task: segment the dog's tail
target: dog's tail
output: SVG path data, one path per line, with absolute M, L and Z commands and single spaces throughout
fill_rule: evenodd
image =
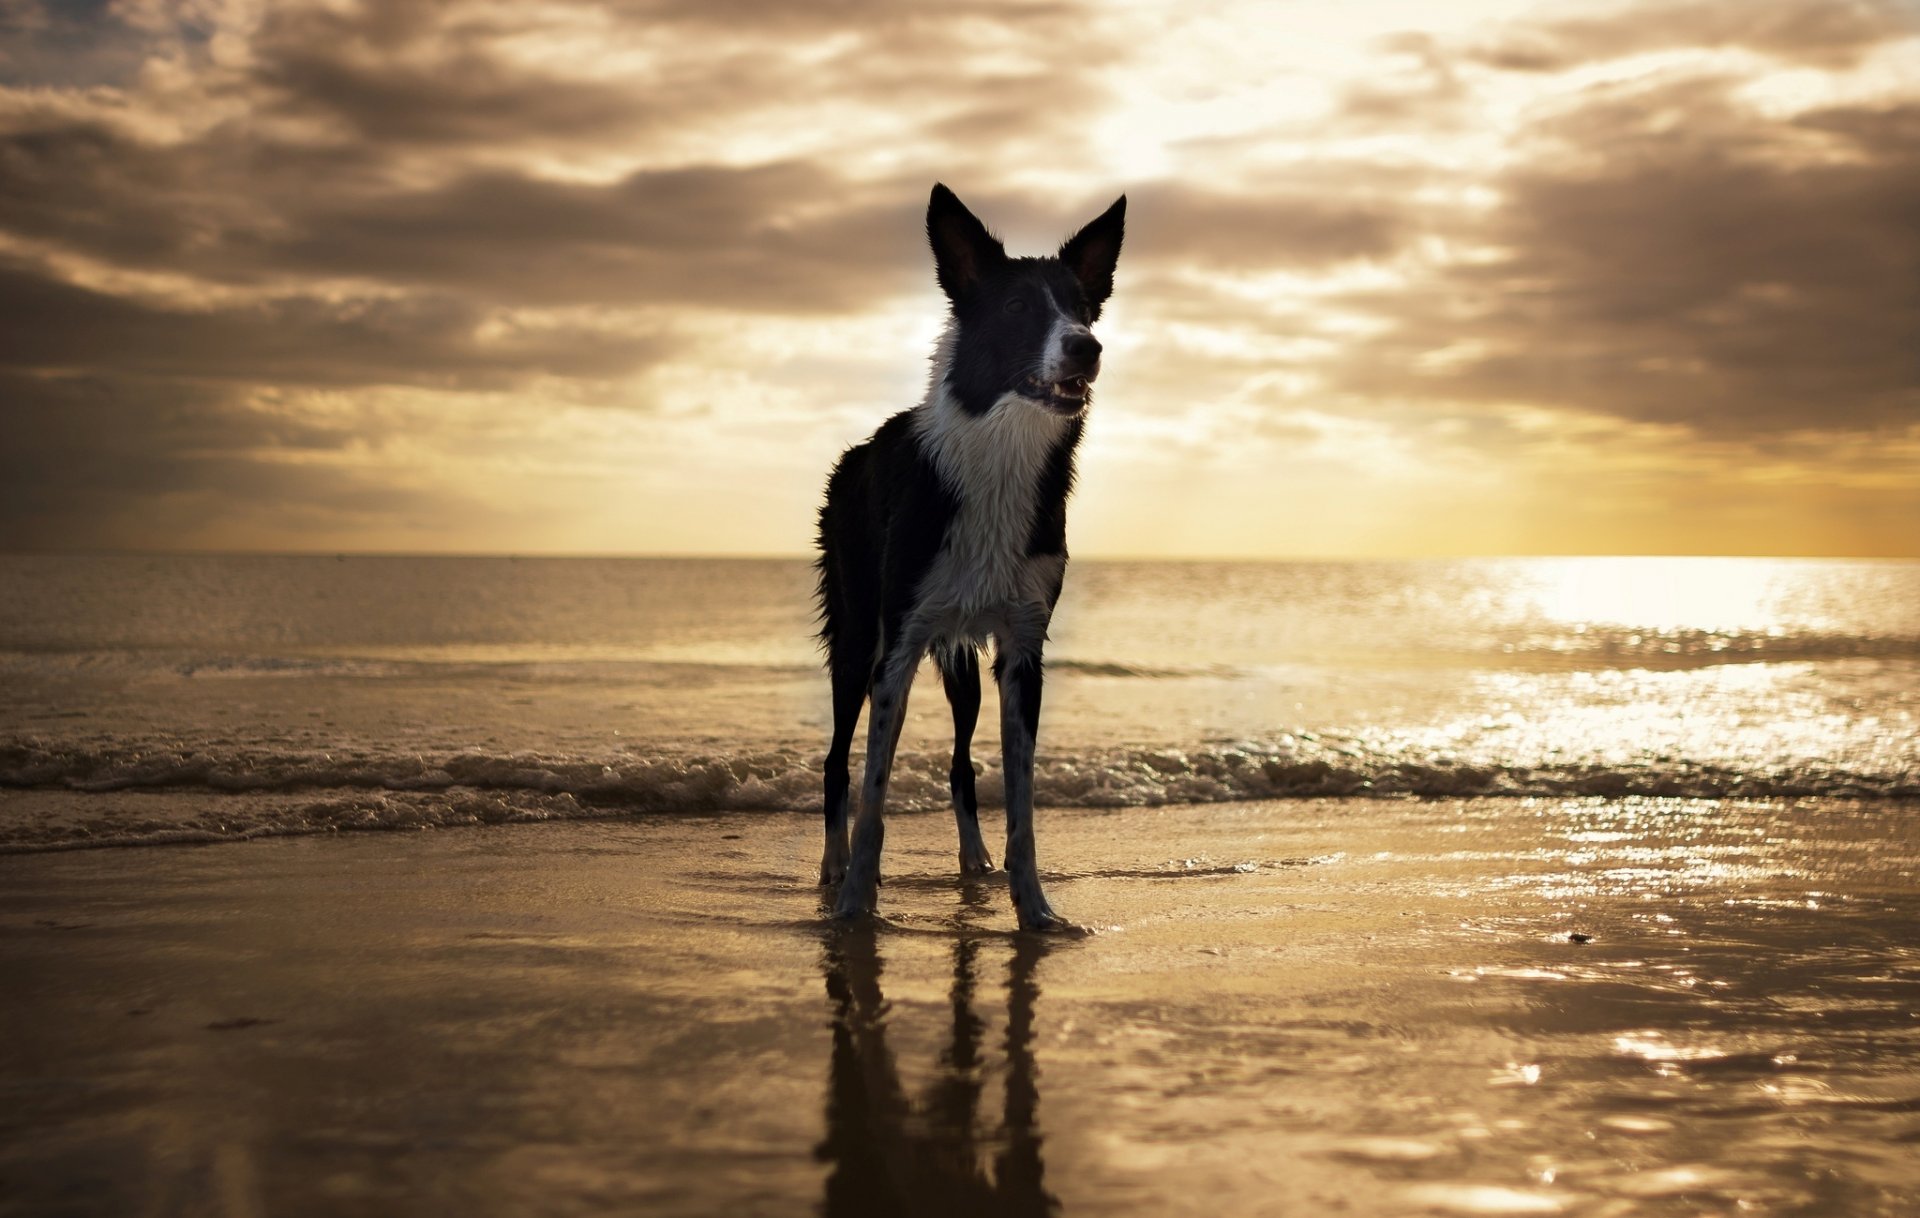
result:
M 825 498 L 818 511 L 816 543 L 819 552 L 814 564 L 817 572 L 816 602 L 819 622 L 818 639 L 831 665 L 835 640 L 843 634 L 853 608 L 849 603 L 849 563 L 856 563 L 866 521 L 862 520 L 864 474 L 868 447 L 863 443 L 849 449 L 838 459 L 828 480 Z
M 839 594 L 833 535 L 834 506 L 830 493 L 819 509 L 816 543 L 818 553 L 813 564 L 817 572 L 816 611 L 819 625 L 817 635 L 819 644 L 830 660 L 836 620 L 843 620 Z

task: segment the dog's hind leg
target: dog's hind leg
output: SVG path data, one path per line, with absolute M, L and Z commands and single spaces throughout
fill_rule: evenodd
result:
M 850 858 L 833 915 L 844 920 L 872 913 L 876 906 L 880 859 L 884 836 L 884 804 L 909 693 L 919 661 L 928 646 L 925 633 L 908 635 L 889 649 L 873 685 L 869 713 L 869 735 L 860 806 L 853 827 Z
M 1047 615 L 1042 611 L 1015 621 L 1007 632 L 998 637 L 994 669 L 1000 692 L 1007 835 L 1004 861 L 1020 928 L 1024 930 L 1070 930 L 1073 926 L 1054 912 L 1043 891 L 1038 876 L 1034 834 L 1033 775 L 1042 686 L 1042 655 Z
M 981 834 L 978 821 L 978 805 L 970 747 L 977 720 L 981 694 L 978 654 L 972 646 L 963 643 L 940 655 L 940 665 L 945 691 L 951 706 L 955 733 L 950 785 L 958 835 L 960 872 L 966 876 L 992 873 L 994 866 Z
M 850 746 L 873 675 L 873 643 L 858 638 L 836 644 L 830 661 L 832 692 L 833 736 L 824 767 L 825 840 L 819 882 L 824 885 L 839 883 L 846 873 L 849 855 L 847 820 L 850 780 L 848 765 Z

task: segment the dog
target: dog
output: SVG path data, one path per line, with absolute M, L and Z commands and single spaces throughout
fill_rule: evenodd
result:
M 956 736 L 950 778 L 962 874 L 985 874 L 994 868 L 979 829 L 970 747 L 980 700 L 979 652 L 991 638 L 1000 699 L 1007 834 L 1004 860 L 1019 925 L 1024 930 L 1071 930 L 1050 906 L 1038 878 L 1033 831 L 1033 765 L 1041 702 L 1043 650 L 1066 568 L 1066 504 L 1102 347 L 1091 331 L 1111 293 L 1124 230 L 1125 196 L 1067 240 L 1053 257 L 1013 257 L 947 187 L 933 186 L 925 219 L 938 282 L 951 308 L 923 402 L 888 419 L 868 440 L 844 452 L 832 471 L 818 520 L 820 630 L 831 680 L 833 735 L 824 768 L 825 842 L 819 880 L 839 886 L 833 916 L 850 920 L 875 911 L 888 783 L 912 682 L 922 656 L 934 655 L 952 710 Z M 870 701 L 866 768 L 849 847 L 849 749 L 863 705 Z

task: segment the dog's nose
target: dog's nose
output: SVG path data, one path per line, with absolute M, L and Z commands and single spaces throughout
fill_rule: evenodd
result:
M 1083 331 L 1067 335 L 1063 340 L 1063 348 L 1065 356 L 1082 367 L 1092 367 L 1099 359 L 1102 349 L 1100 342 L 1089 333 Z

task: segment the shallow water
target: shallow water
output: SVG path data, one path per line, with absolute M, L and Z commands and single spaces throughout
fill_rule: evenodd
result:
M 1909 1215 L 1920 1202 L 1920 859 L 1901 807 L 1885 801 L 1409 800 L 1354 799 L 1043 813 L 1040 852 L 1055 906 L 1105 932 L 1080 942 L 1015 935 L 1003 888 L 955 879 L 946 817 L 900 816 L 890 831 L 881 925 L 867 932 L 824 929 L 807 873 L 818 849 L 813 817 L 729 814 L 447 833 L 299 838 L 206 849 L 0 857 L 0 1175 L 18 1212 L 608 1213 L 1554 1214 Z
M 819 808 L 828 694 L 812 639 L 811 572 L 802 561 L 124 556 L 4 557 L 0 570 L 0 789 L 0 849 L 671 811 Z M 1074 563 L 1055 625 L 1041 737 L 1038 793 L 1048 804 L 1107 807 L 1340 794 L 1920 798 L 1920 563 L 1733 559 L 1540 559 L 1388 563 Z M 911 705 L 894 797 L 906 809 L 945 805 L 951 729 L 936 681 L 923 680 Z M 974 753 L 984 800 L 999 799 L 998 744 L 983 730 Z

